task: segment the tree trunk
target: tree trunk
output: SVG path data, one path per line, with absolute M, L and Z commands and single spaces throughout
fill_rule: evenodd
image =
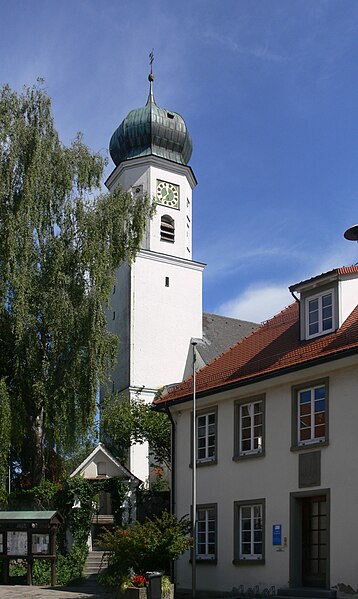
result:
M 39 412 L 34 418 L 31 425 L 32 441 L 30 464 L 30 472 L 31 486 L 36 486 L 44 480 L 45 476 L 45 467 L 44 444 L 44 410 L 42 406 Z

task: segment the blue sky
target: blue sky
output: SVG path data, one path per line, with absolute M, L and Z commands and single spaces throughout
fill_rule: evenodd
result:
M 45 77 L 47 91 L 52 98 L 55 119 L 62 141 L 68 144 L 78 130 L 83 132 L 85 142 L 96 151 L 106 152 L 111 134 L 130 109 L 144 105 L 148 91 L 148 53 L 154 47 L 155 97 L 158 105 L 179 112 L 185 118 L 193 139 L 194 151 L 190 162 L 199 182 L 194 194 L 194 258 L 207 263 L 204 279 L 204 310 L 262 322 L 292 301 L 287 286 L 345 263 L 350 265 L 358 260 L 358 245 L 343 240 L 343 231 L 358 220 L 358 2 L 351 0 L 135 0 L 0 0 L 0 81 L 20 90 L 23 84 L 33 84 L 38 76 Z

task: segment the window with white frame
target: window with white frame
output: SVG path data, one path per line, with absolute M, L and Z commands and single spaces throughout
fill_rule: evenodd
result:
M 327 385 L 325 383 L 296 389 L 296 393 L 297 427 L 297 446 L 322 442 L 326 441 L 327 407 Z
M 201 560 L 207 560 L 212 561 L 216 560 L 217 542 L 216 544 L 217 524 L 217 507 L 215 503 L 211 505 L 203 505 L 197 506 L 196 537 L 196 559 Z
M 334 307 L 333 290 L 329 290 L 307 298 L 306 299 L 306 337 L 309 338 L 330 332 L 334 329 Z
M 249 401 L 245 400 L 241 400 L 236 403 L 235 442 L 235 457 L 255 455 L 264 453 L 264 404 L 265 406 L 264 396 L 260 396 Z
M 235 502 L 235 557 L 234 561 L 238 562 L 249 561 L 263 562 L 264 558 L 264 552 L 265 532 L 264 521 L 265 499 L 250 501 L 241 501 Z
M 199 414 L 196 419 L 197 428 L 196 433 L 196 457 L 198 463 L 212 462 L 216 460 L 216 447 L 217 425 L 217 410 L 215 409 L 203 414 Z

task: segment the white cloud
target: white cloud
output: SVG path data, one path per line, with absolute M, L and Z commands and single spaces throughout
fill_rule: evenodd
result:
M 280 283 L 274 283 L 262 281 L 250 285 L 240 293 L 225 302 L 218 307 L 216 311 L 218 314 L 255 322 L 262 322 L 272 317 L 291 303 L 293 299 L 288 289 L 290 285 L 309 278 L 329 271 L 340 266 L 353 264 L 357 258 L 357 244 L 337 244 L 331 247 L 327 253 L 322 255 L 318 253 L 306 256 L 308 258 L 305 268 L 301 269 L 301 276 L 296 277 L 296 280 L 285 281 Z
M 227 316 L 255 322 L 261 322 L 270 318 L 294 301 L 290 293 L 289 293 L 287 284 L 270 284 L 260 283 L 248 287 L 238 296 L 222 304 L 218 309 L 218 313 Z
M 288 58 L 282 54 L 273 51 L 269 48 L 269 44 L 266 42 L 261 45 L 245 46 L 239 44 L 231 37 L 227 35 L 221 34 L 218 31 L 208 27 L 203 34 L 203 38 L 211 42 L 219 43 L 220 44 L 230 51 L 239 54 L 252 56 L 260 60 L 266 60 L 272 62 L 285 62 Z

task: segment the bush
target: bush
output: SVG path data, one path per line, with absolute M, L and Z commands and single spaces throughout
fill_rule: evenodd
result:
M 164 511 L 161 516 L 146 519 L 144 523 L 137 522 L 134 526 L 129 525 L 123 528 L 118 528 L 112 532 L 108 531 L 101 537 L 105 550 L 109 552 L 109 570 L 100 577 L 103 583 L 112 586 L 120 585 L 132 574 L 143 575 L 149 571 L 164 571 L 169 574 L 170 564 L 191 547 L 191 540 L 189 533 L 191 526 L 190 521 L 186 518 L 178 519 Z

